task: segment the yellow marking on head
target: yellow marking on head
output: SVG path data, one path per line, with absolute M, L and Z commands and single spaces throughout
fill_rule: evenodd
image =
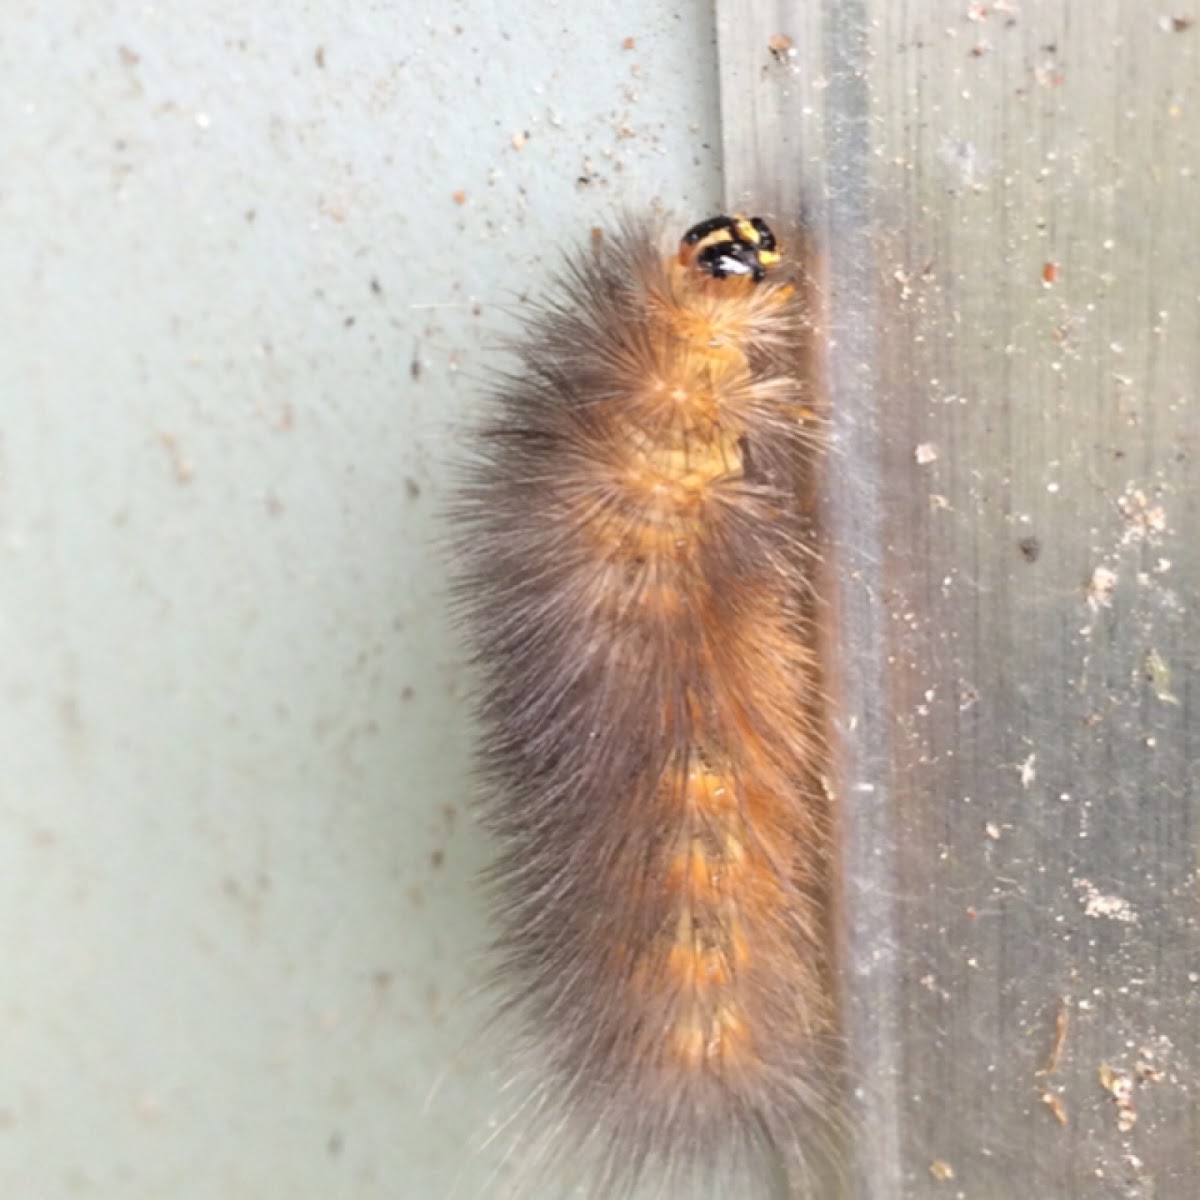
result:
M 742 214 L 735 214 L 732 219 L 733 230 L 738 240 L 756 246 L 761 243 L 761 235 L 749 218 Z

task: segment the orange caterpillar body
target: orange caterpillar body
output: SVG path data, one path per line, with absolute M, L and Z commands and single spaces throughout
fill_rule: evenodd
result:
M 821 774 L 817 673 L 808 618 L 813 561 L 797 484 L 818 440 L 794 363 L 802 312 L 769 230 L 758 218 L 704 221 L 668 254 L 646 228 L 628 227 L 571 264 L 555 301 L 540 309 L 486 431 L 463 498 L 464 598 L 483 672 L 485 819 L 500 847 L 494 873 L 504 1011 L 516 1021 L 518 1074 L 530 1081 L 514 1159 L 583 1179 L 593 1197 L 625 1196 L 645 1175 L 668 1197 L 763 1195 L 773 1179 L 811 1180 L 813 1146 L 821 1141 L 832 1014 L 827 907 L 829 821 Z

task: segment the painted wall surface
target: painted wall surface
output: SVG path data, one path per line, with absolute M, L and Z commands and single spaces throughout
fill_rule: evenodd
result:
M 711 25 L 701 9 L 651 0 L 548 4 L 385 2 L 143 4 L 126 0 L 8 3 L 0 29 L 0 842 L 0 1193 L 15 1200 L 279 1197 L 369 1200 L 495 1194 L 504 1138 L 480 1149 L 500 1102 L 474 1031 L 485 914 L 472 882 L 485 851 L 469 820 L 467 673 L 446 612 L 446 566 L 437 543 L 448 468 L 503 329 L 553 267 L 560 249 L 620 209 L 660 205 L 690 216 L 719 204 L 716 71 Z

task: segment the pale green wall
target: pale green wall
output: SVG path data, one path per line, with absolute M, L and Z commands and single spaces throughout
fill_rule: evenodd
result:
M 712 26 L 701 8 L 643 0 L 585 4 L 303 3 L 9 2 L 0 21 L 0 1054 L 0 1195 L 9 1200 L 286 1197 L 313 1200 L 493 1195 L 498 1149 L 474 1150 L 500 1103 L 471 1036 L 484 918 L 471 882 L 484 850 L 467 817 L 467 681 L 447 618 L 435 519 L 456 434 L 494 357 L 489 340 L 525 288 L 541 286 L 560 247 L 615 211 L 659 202 L 692 217 L 721 196 Z

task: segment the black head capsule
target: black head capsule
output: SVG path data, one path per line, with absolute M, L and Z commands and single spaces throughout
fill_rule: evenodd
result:
M 764 279 L 767 269 L 780 263 L 775 236 L 762 218 L 739 215 L 727 216 L 722 215 L 700 222 L 685 233 L 680 244 L 680 261 L 685 264 L 694 263 L 718 280 L 733 276 L 750 276 L 756 283 Z

